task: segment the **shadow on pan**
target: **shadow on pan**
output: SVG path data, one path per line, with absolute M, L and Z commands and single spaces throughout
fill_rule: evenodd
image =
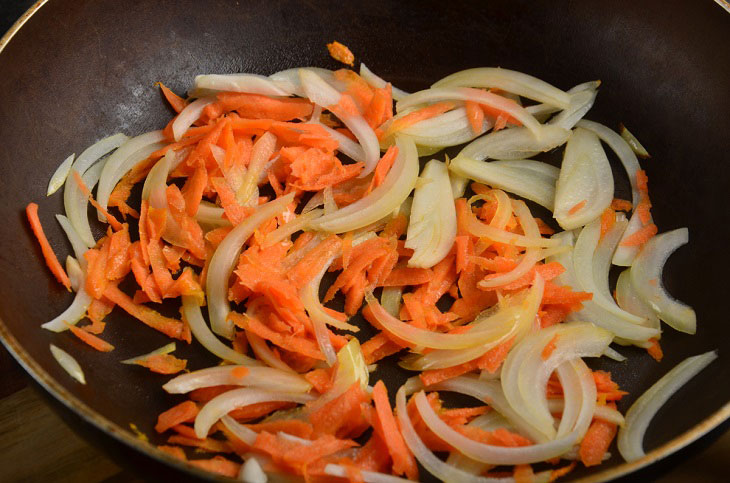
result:
M 184 92 L 196 74 L 238 72 L 269 73 L 296 66 L 338 67 L 328 56 L 324 44 L 336 39 L 346 44 L 372 69 L 403 89 L 420 89 L 449 73 L 475 66 L 500 66 L 530 73 L 564 89 L 599 77 L 603 82 L 598 101 L 588 117 L 614 127 L 624 121 L 654 155 L 644 165 L 652 182 L 655 220 L 663 231 L 688 225 L 691 243 L 670 259 L 664 279 L 669 291 L 698 310 L 698 334 L 690 338 L 667 329 L 662 340 L 666 356 L 660 365 L 640 350 L 624 349 L 631 364 L 602 361 L 592 367 L 610 370 L 629 394 L 618 408 L 624 412 L 637 396 L 682 358 L 718 348 L 721 356 L 662 409 L 646 435 L 645 447 L 654 451 L 638 463 L 624 464 L 616 453 L 599 471 L 576 470 L 570 477 L 601 481 L 620 477 L 672 454 L 714 429 L 717 435 L 730 415 L 730 386 L 716 382 L 730 380 L 730 328 L 725 324 L 724 287 L 730 268 L 730 259 L 721 247 L 730 234 L 730 214 L 724 203 L 730 187 L 730 157 L 726 148 L 730 127 L 730 45 L 727 41 L 730 16 L 712 1 L 516 1 L 419 2 L 249 1 L 208 0 L 203 9 L 195 0 L 52 0 L 38 3 L 27 13 L 23 27 L 11 29 L 0 51 L 0 163 L 3 175 L 0 209 L 0 333 L 6 346 L 30 374 L 54 397 L 67 421 L 147 477 L 181 475 L 206 477 L 137 440 L 128 429 L 131 422 L 151 436 L 155 415 L 180 401 L 161 392 L 162 377 L 122 365 L 119 361 L 164 345 L 166 338 L 114 311 L 104 336 L 118 349 L 107 355 L 79 349 L 73 339 L 41 331 L 39 325 L 62 311 L 72 298 L 48 275 L 21 212 L 29 201 L 39 202 L 44 225 L 59 254 L 71 251 L 51 214 L 63 212 L 61 196 L 45 197 L 47 179 L 66 154 L 80 151 L 100 137 L 120 130 L 132 135 L 163 127 L 171 116 L 153 83 L 160 80 L 177 92 Z M 86 370 L 88 385 L 76 385 L 51 358 L 49 342 L 71 351 Z M 218 363 L 194 343 L 178 350 L 194 370 Z M 395 388 L 408 376 L 393 365 L 377 375 Z M 648 469 L 655 472 L 679 461 L 685 451 Z

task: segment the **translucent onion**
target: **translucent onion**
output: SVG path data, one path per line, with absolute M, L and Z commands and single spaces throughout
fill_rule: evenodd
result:
M 434 83 L 432 87 L 463 87 L 496 88 L 524 97 L 564 109 L 569 108 L 571 98 L 569 94 L 536 77 L 512 70 L 500 68 L 472 68 L 452 74 Z
M 395 317 L 399 314 L 402 303 L 403 287 L 383 287 L 381 295 L 381 304 L 386 311 L 391 315 Z
M 343 111 L 338 105 L 342 95 L 314 71 L 306 69 L 300 69 L 299 74 L 302 86 L 307 97 L 314 103 L 334 112 L 357 139 L 363 151 L 365 167 L 358 177 L 363 177 L 372 172 L 375 168 L 380 158 L 380 150 L 378 140 L 373 130 L 361 115 Z
M 299 74 L 300 68 L 292 68 L 272 74 L 269 77 L 278 87 L 295 95 L 301 97 L 307 97 L 300 80 Z M 344 90 L 344 85 L 341 85 L 334 77 L 333 71 L 327 69 L 316 67 L 306 67 L 306 70 L 312 71 L 328 83 L 334 86 L 339 90 Z
M 391 475 L 382 473 L 364 470 L 360 470 L 359 473 L 362 477 L 362 481 L 366 483 L 407 483 L 411 481 L 409 480 Z M 347 467 L 331 463 L 326 465 L 324 470 L 325 474 L 341 478 L 349 478 L 350 473 Z
M 237 262 L 244 243 L 261 224 L 286 209 L 287 205 L 293 201 L 295 193 L 293 192 L 257 207 L 255 212 L 234 228 L 219 245 L 211 258 L 206 281 L 206 286 L 209 315 L 213 332 L 229 339 L 233 339 L 234 331 L 233 323 L 227 319 L 230 309 L 228 298 L 228 288 L 230 276 Z
M 556 188 L 554 216 L 560 226 L 567 230 L 582 226 L 599 217 L 602 212 L 611 204 L 614 192 L 614 183 L 613 176 L 609 162 L 598 138 L 594 133 L 578 127 L 568 140 Z
M 362 148 L 359 144 L 343 134 L 327 126 L 318 122 L 313 122 L 309 124 L 317 124 L 329 134 L 334 140 L 338 142 L 338 151 L 347 156 L 354 161 L 363 162 L 365 161 L 365 154 Z
M 211 427 L 220 419 L 231 411 L 237 408 L 264 402 L 292 402 L 301 404 L 314 400 L 313 396 L 303 393 L 281 392 L 250 388 L 243 388 L 228 391 L 212 399 L 202 407 L 195 420 L 194 425 L 194 429 L 197 437 L 201 439 L 206 438 Z
M 172 131 L 174 140 L 179 142 L 185 133 L 199 118 L 206 106 L 215 102 L 215 98 L 211 97 L 202 97 L 204 98 L 197 99 L 186 106 L 175 118 L 172 124 Z
M 267 344 L 266 340 L 265 340 L 254 333 L 247 330 L 245 333 L 250 346 L 255 355 L 258 360 L 271 367 L 287 372 L 295 373 L 295 371 L 279 358 Z
M 267 234 L 262 244 L 262 247 L 268 247 L 285 240 L 293 234 L 299 231 L 307 229 L 311 221 L 323 215 L 323 210 L 316 209 L 296 216 L 295 218 Z
M 422 371 L 432 369 L 440 369 L 455 366 L 478 358 L 497 345 L 514 337 L 516 341 L 520 340 L 532 329 L 543 296 L 544 282 L 541 277 L 536 277 L 532 286 L 524 297 L 510 300 L 503 303 L 507 306 L 512 304 L 518 308 L 508 332 L 498 340 L 485 345 L 467 349 L 445 350 L 434 350 L 422 355 L 409 355 L 399 364 L 406 369 Z M 493 315 L 490 310 L 478 316 L 474 323 L 475 324 Z
M 578 433 L 578 440 L 582 439 L 588 430 L 592 420 L 595 416 L 597 391 L 593 374 L 582 359 L 575 359 L 561 363 L 556 369 L 559 378 L 564 392 L 564 406 L 556 437 L 560 438 L 566 436 L 572 429 Z
M 80 266 L 85 269 L 87 265 L 87 261 L 83 255 L 88 249 L 87 246 L 79 236 L 66 216 L 60 214 L 54 215 L 61 226 L 70 242 L 76 258 Z
M 469 179 L 458 174 L 454 172 L 449 173 L 452 193 L 455 200 L 465 195 L 466 188 L 469 183 Z
M 456 214 L 448 171 L 445 163 L 437 160 L 431 160 L 425 166 L 419 178 L 427 182 L 415 188 L 405 246 L 415 251 L 408 262 L 408 266 L 413 267 L 430 268 L 442 260 L 452 248 L 456 234 Z
M 366 300 L 374 318 L 382 325 L 383 329 L 401 339 L 418 347 L 440 349 L 466 349 L 478 346 L 493 347 L 499 344 L 509 333 L 513 322 L 519 315 L 519 307 L 505 307 L 491 316 L 476 320 L 472 325 L 472 329 L 467 332 L 458 334 L 451 334 L 434 332 L 426 329 L 422 329 L 401 321 L 389 314 L 370 293 L 366 293 Z
M 359 73 L 364 80 L 373 87 L 378 88 L 383 88 L 386 86 L 387 82 L 373 72 L 363 63 L 361 63 Z M 395 101 L 399 101 L 410 94 L 394 86 L 391 86 L 392 92 L 392 96 Z
M 414 396 L 417 409 L 427 427 L 443 440 L 470 458 L 490 464 L 501 465 L 510 465 L 535 463 L 558 457 L 571 449 L 578 439 L 577 431 L 572 432 L 566 436 L 549 442 L 520 447 L 506 447 L 490 445 L 478 442 L 467 437 L 455 430 L 442 420 L 438 416 L 428 402 L 425 393 L 421 391 Z
M 198 89 L 214 91 L 235 92 L 258 94 L 268 96 L 288 96 L 293 93 L 284 89 L 268 77 L 254 74 L 208 74 L 206 75 L 196 75 L 194 82 L 194 89 Z
M 221 417 L 221 421 L 226 428 L 235 436 L 242 441 L 250 446 L 254 444 L 258 434 L 253 430 L 239 423 L 234 419 L 227 415 Z
M 613 338 L 610 332 L 588 323 L 572 322 L 549 327 L 528 335 L 509 352 L 502 369 L 501 383 L 506 398 L 510 405 L 520 416 L 548 439 L 554 439 L 556 435 L 553 419 L 547 405 L 546 389 L 548 380 L 553 371 L 564 362 L 583 357 L 600 357 Z M 542 358 L 542 353 L 546 345 L 554 340 L 555 348 L 546 360 Z
M 156 162 L 147 175 L 144 182 L 141 196 L 142 200 L 148 200 L 150 207 L 158 209 L 168 209 L 166 193 L 167 184 L 166 184 L 171 164 L 171 159 L 173 151 L 169 150 L 161 159 Z
M 488 464 L 474 460 L 457 451 L 451 451 L 445 463 L 453 465 L 459 468 L 463 471 L 476 475 L 484 474 L 490 467 Z M 506 429 L 512 431 L 506 427 L 509 425 L 508 421 L 495 411 L 490 411 L 478 416 L 468 423 L 467 426 L 475 427 L 487 431 L 493 431 L 497 429 Z
M 541 126 L 533 116 L 518 104 L 502 96 L 478 89 L 459 87 L 452 88 L 433 88 L 417 92 L 406 97 L 396 104 L 397 111 L 401 112 L 414 106 L 448 100 L 471 101 L 497 109 L 511 116 L 522 123 L 536 138 L 540 138 L 543 134 Z
M 75 258 L 69 255 L 66 259 L 65 265 L 67 274 L 69 277 L 71 287 L 74 292 L 78 291 L 79 288 L 84 279 L 84 272 L 79 263 Z
M 87 310 L 92 301 L 92 297 L 85 291 L 85 283 L 86 277 L 85 274 L 79 282 L 79 287 L 72 303 L 66 310 L 52 320 L 41 325 L 42 328 L 55 332 L 62 332 L 69 329 L 67 324 L 73 325 L 77 324 L 80 320 L 84 318 Z
M 466 472 L 439 459 L 423 442 L 416 431 L 408 415 L 406 407 L 406 396 L 404 386 L 401 386 L 396 395 L 396 413 L 403 438 L 406 444 L 415 457 L 429 472 L 442 481 L 449 482 L 490 483 L 494 483 L 502 480 L 477 476 Z
M 86 384 L 85 376 L 81 367 L 73 357 L 65 351 L 50 343 L 50 350 L 54 358 L 65 371 L 73 378 L 82 384 Z
M 648 320 L 646 326 L 659 329 L 659 319 L 656 314 L 649 305 L 644 302 L 638 295 L 631 282 L 630 268 L 623 271 L 618 277 L 615 290 L 617 303 L 623 310 Z
M 600 420 L 621 426 L 625 425 L 625 420 L 623 415 L 619 411 L 608 406 L 596 405 L 593 417 Z M 548 408 L 552 414 L 561 413 L 564 411 L 565 405 L 565 400 L 561 398 L 550 398 L 548 401 Z
M 255 457 L 248 457 L 241 467 L 238 477 L 238 479 L 246 483 L 267 483 L 268 477 Z
M 547 120 L 550 115 L 561 110 L 560 108 L 549 104 L 542 103 L 529 106 L 526 109 L 537 119 L 541 122 Z M 587 90 L 597 90 L 601 83 L 600 81 L 589 81 L 575 86 L 566 92 L 572 96 Z
M 634 153 L 639 157 L 643 159 L 651 157 L 649 153 L 634 135 L 621 123 L 619 126 L 619 131 L 620 135 L 626 142 L 631 148 Z
M 247 386 L 274 391 L 307 393 L 312 388 L 311 384 L 299 375 L 269 367 L 253 367 L 237 365 L 227 365 L 208 368 L 180 375 L 172 379 L 161 387 L 170 394 L 184 394 L 196 389 L 221 385 Z M 237 375 L 236 370 L 245 369 L 245 373 L 242 377 Z
M 490 118 L 485 117 L 478 132 L 474 131 L 463 107 L 457 108 L 429 119 L 418 122 L 399 131 L 403 135 L 410 136 L 419 147 L 419 151 L 424 147 L 440 148 L 459 145 L 469 142 L 493 127 L 494 123 Z M 381 148 L 388 145 L 386 138 L 386 144 L 381 144 Z M 403 117 L 402 113 L 393 118 Z
M 204 201 L 201 201 L 196 214 L 196 220 L 200 223 L 210 225 L 217 227 L 224 226 L 230 226 L 231 224 L 229 220 L 224 217 L 224 209 L 216 206 Z
M 634 245 L 630 246 L 623 245 L 620 243 L 616 250 L 612 262 L 613 264 L 619 266 L 630 266 L 641 248 L 641 246 Z M 630 218 L 622 239 L 621 241 L 625 240 L 643 227 L 643 222 L 637 212 L 633 212 Z M 652 220 L 650 215 L 650 217 L 650 223 Z
M 417 151 L 414 142 L 407 137 L 396 136 L 396 143 L 399 150 L 395 161 L 382 183 L 366 196 L 355 202 L 330 214 L 324 216 L 312 223 L 313 228 L 333 233 L 341 233 L 361 228 L 378 221 L 389 215 L 403 203 L 415 186 L 418 176 L 419 167 Z
M 676 366 L 640 396 L 628 410 L 625 417 L 625 425 L 619 430 L 617 440 L 619 452 L 626 461 L 635 461 L 645 456 L 643 441 L 645 433 L 653 417 L 664 404 L 691 379 L 717 358 L 717 354 L 714 350 L 703 354 L 687 358 Z
M 138 361 L 143 360 L 155 355 L 170 354 L 176 350 L 176 345 L 174 341 L 163 346 L 148 353 L 125 360 L 119 362 L 123 364 L 132 365 L 137 363 Z
M 529 237 L 517 234 L 485 224 L 476 218 L 473 213 L 467 213 L 467 218 L 466 229 L 473 235 L 481 238 L 485 238 L 494 242 L 510 244 L 520 247 L 555 247 L 561 244 L 557 241 L 549 238 L 537 237 Z
M 236 198 L 237 202 L 243 205 L 255 206 L 258 200 L 258 186 L 261 175 L 266 172 L 266 167 L 267 163 L 274 153 L 277 145 L 277 137 L 269 131 L 268 131 L 257 139 L 253 146 L 251 153 L 251 158 L 241 184 L 236 192 Z
M 681 228 L 655 236 L 646 243 L 633 262 L 630 273 L 632 285 L 638 295 L 654 312 L 659 318 L 678 331 L 692 334 L 696 333 L 696 315 L 694 310 L 689 306 L 673 298 L 666 290 L 662 281 L 663 268 L 669 256 L 677 249 L 688 242 L 688 228 Z
M 49 182 L 47 192 L 47 197 L 53 194 L 62 186 L 63 186 L 70 172 L 71 168 L 73 162 L 75 157 L 75 152 L 66 158 L 58 167 L 52 176 Z
M 97 192 L 97 201 L 105 210 L 108 206 L 108 202 L 111 192 L 122 177 L 139 162 L 145 159 L 153 152 L 165 146 L 161 143 L 166 138 L 161 131 L 153 131 L 135 137 L 128 140 L 123 144 L 112 154 L 108 158 L 103 171 L 102 171 Z
M 572 129 L 585 115 L 593 106 L 597 93 L 596 89 L 588 89 L 571 95 L 570 106 L 566 109 L 550 120 L 549 124 L 559 126 L 565 129 Z
M 462 149 L 458 156 L 481 161 L 488 159 L 499 159 L 504 160 L 529 158 L 539 153 L 551 150 L 565 143 L 571 135 L 570 131 L 557 126 L 544 125 L 540 127 L 541 136 L 537 140 L 526 127 L 516 127 L 493 132 L 479 138 Z
M 207 350 L 223 360 L 247 366 L 256 366 L 261 364 L 260 362 L 236 351 L 221 342 L 211 331 L 203 317 L 200 307 L 200 301 L 196 296 L 188 295 L 182 295 L 182 306 L 183 314 L 190 328 L 192 334 L 199 343 Z

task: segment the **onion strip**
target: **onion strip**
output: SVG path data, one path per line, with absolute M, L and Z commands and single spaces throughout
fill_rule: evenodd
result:
M 71 170 L 71 167 L 75 158 L 75 152 L 66 158 L 58 167 L 51 177 L 47 190 L 47 196 L 51 196 L 53 194 L 62 186 L 63 186 Z
M 248 386 L 274 391 L 307 393 L 313 386 L 302 377 L 287 371 L 262 366 L 256 367 L 236 365 L 211 367 L 180 375 L 172 379 L 161 387 L 170 394 L 183 394 L 201 388 L 223 385 Z M 241 369 L 246 373 L 242 376 L 238 376 L 236 372 Z
M 82 384 L 86 384 L 85 376 L 81 367 L 73 357 L 65 351 L 50 343 L 50 350 L 54 358 L 65 371 L 73 378 Z

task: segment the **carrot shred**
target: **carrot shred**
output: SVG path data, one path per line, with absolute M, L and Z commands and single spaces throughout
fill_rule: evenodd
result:
M 556 347 L 557 342 L 559 338 L 559 334 L 556 334 L 545 346 L 541 352 L 541 356 L 542 360 L 548 360 L 552 354 Z
M 186 107 L 187 103 L 186 101 L 172 91 L 161 82 L 156 82 L 155 85 L 159 86 L 165 98 L 175 112 L 179 113 Z
M 87 331 L 75 326 L 70 324 L 66 324 L 71 332 L 82 341 L 91 347 L 101 352 L 109 352 L 113 350 L 114 346 Z
M 633 207 L 631 202 L 622 199 L 618 199 L 614 198 L 611 203 L 610 208 L 615 211 L 622 211 L 627 212 L 631 211 Z
M 467 118 L 474 134 L 480 134 L 482 131 L 484 118 L 485 114 L 484 111 L 479 104 L 473 101 L 466 101 L 465 106 Z
M 71 284 L 68 276 L 58 260 L 44 232 L 38 216 L 38 205 L 35 203 L 29 203 L 26 207 L 26 214 L 32 230 L 41 248 L 46 264 L 54 276 L 61 284 L 65 286 L 68 291 L 71 291 Z
M 651 223 L 638 229 L 638 230 L 626 238 L 621 242 L 621 246 L 640 246 L 644 244 L 654 236 L 658 232 L 658 228 L 655 224 Z
M 597 465 L 601 463 L 605 454 L 614 438 L 617 432 L 617 425 L 598 419 L 594 419 L 582 440 L 579 447 L 579 455 L 582 462 L 586 467 Z M 615 404 L 610 404 L 611 407 L 615 408 Z
M 586 206 L 587 202 L 587 200 L 582 200 L 569 209 L 568 214 L 572 215 L 576 213 Z
M 158 433 L 162 433 L 173 427 L 184 423 L 193 422 L 199 411 L 198 407 L 193 401 L 185 401 L 165 411 L 158 416 L 157 422 L 155 429 Z
M 210 459 L 187 460 L 189 464 L 209 472 L 223 476 L 234 478 L 238 475 L 241 465 L 225 458 L 221 456 L 216 456 Z
M 419 122 L 436 117 L 455 108 L 456 104 L 449 101 L 443 101 L 416 110 L 396 120 L 395 118 L 384 134 L 384 138 L 390 136 Z
M 392 408 L 388 399 L 387 389 L 382 381 L 379 381 L 375 384 L 372 396 L 377 414 L 377 418 L 378 428 L 393 460 L 393 473 L 400 475 L 406 475 L 407 479 L 416 480 L 418 477 L 418 468 L 414 457 L 406 445 L 400 432 L 398 426 L 394 417 Z
M 135 361 L 135 364 L 146 368 L 153 372 L 165 375 L 175 374 L 182 371 L 186 368 L 187 362 L 186 360 L 176 358 L 176 357 L 170 354 L 155 354 Z
M 181 321 L 163 316 L 157 312 L 145 306 L 139 305 L 134 303 L 131 298 L 114 285 L 108 285 L 104 291 L 104 297 L 116 304 L 131 315 L 147 325 L 173 338 L 180 339 L 183 331 L 183 325 Z
M 648 354 L 659 363 L 663 357 L 663 352 L 660 345 L 658 340 L 656 338 L 652 338 L 648 340 L 651 344 L 647 349 Z
M 348 65 L 352 67 L 354 64 L 354 55 L 347 46 L 337 41 L 334 41 L 326 45 L 331 57 L 341 63 Z
M 115 230 L 123 229 L 121 223 L 95 200 L 90 191 L 77 171 L 73 169 L 71 173 L 74 178 L 80 190 L 88 199 L 92 206 L 102 213 L 111 227 Z

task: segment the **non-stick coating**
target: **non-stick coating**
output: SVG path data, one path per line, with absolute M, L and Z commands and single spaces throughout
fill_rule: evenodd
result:
M 218 1 L 51 0 L 28 20 L 0 55 L 0 165 L 3 169 L 0 202 L 0 316 L 8 332 L 42 369 L 78 399 L 124 429 L 132 422 L 159 443 L 152 428 L 156 414 L 181 400 L 160 391 L 164 377 L 123 365 L 119 361 L 164 345 L 166 338 L 116 310 L 109 318 L 104 337 L 117 347 L 109 354 L 95 353 L 67 334 L 53 335 L 38 327 L 62 311 L 73 299 L 48 273 L 22 213 L 28 201 L 39 202 L 42 221 L 56 251 L 64 256 L 71 250 L 52 214 L 62 212 L 62 195 L 44 196 L 49 176 L 68 153 L 79 152 L 99 138 L 118 131 L 132 135 L 163 127 L 172 115 L 153 83 L 161 81 L 177 92 L 186 92 L 195 74 L 242 72 L 266 74 L 294 66 L 339 67 L 327 54 L 325 44 L 335 39 L 348 45 L 360 61 L 401 88 L 415 91 L 456 70 L 479 66 L 500 66 L 530 73 L 564 89 L 585 81 L 602 79 L 597 103 L 588 117 L 614 127 L 624 121 L 654 156 L 643 164 L 649 176 L 656 223 L 662 231 L 688 225 L 691 243 L 670 259 L 664 279 L 670 292 L 697 308 L 698 334 L 691 337 L 666 329 L 662 342 L 666 357 L 659 365 L 639 349 L 621 349 L 631 360 L 627 363 L 600 362 L 630 394 L 618 406 L 624 412 L 638 395 L 679 360 L 715 348 L 721 357 L 660 411 L 644 442 L 650 450 L 691 428 L 730 400 L 730 335 L 727 323 L 727 283 L 730 265 L 726 244 L 730 217 L 725 204 L 730 186 L 727 141 L 730 130 L 730 42 L 730 16 L 712 1 L 563 1 L 541 2 L 502 0 L 464 2 Z M 53 360 L 47 347 L 51 342 L 72 353 L 86 370 L 88 384 L 82 387 L 71 380 Z M 177 351 L 194 370 L 217 362 L 194 343 Z M 393 394 L 405 374 L 392 368 L 382 373 Z M 615 455 L 608 465 L 621 464 Z

